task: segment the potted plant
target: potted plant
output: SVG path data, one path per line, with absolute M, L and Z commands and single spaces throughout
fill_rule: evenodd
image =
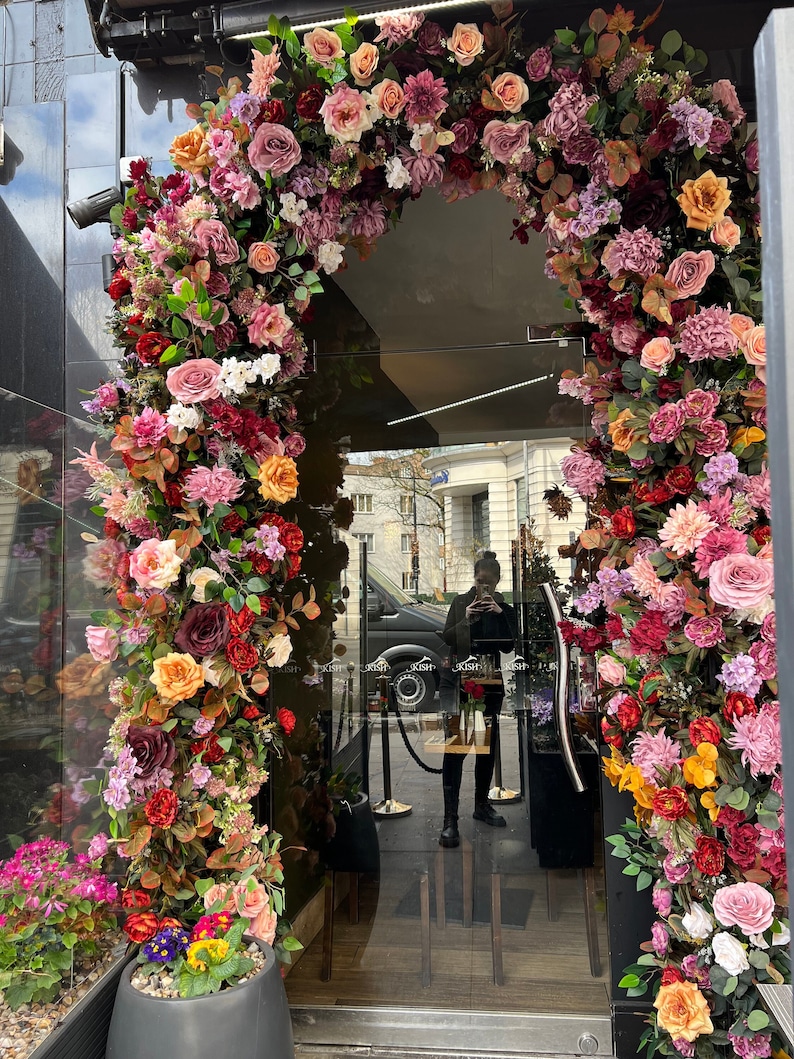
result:
M 327 868 L 337 871 L 372 873 L 378 871 L 380 862 L 378 836 L 368 796 L 361 788 L 362 780 L 361 776 L 338 767 L 327 778 L 324 785 L 331 805 L 331 812 L 326 818 L 326 839 L 322 844 L 321 853 Z

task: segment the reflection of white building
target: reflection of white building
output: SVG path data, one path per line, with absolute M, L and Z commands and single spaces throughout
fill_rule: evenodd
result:
M 557 520 L 547 508 L 542 493 L 556 484 L 562 485 L 559 463 L 570 451 L 570 438 L 551 438 L 546 440 L 518 441 L 479 445 L 450 446 L 433 450 L 422 462 L 431 477 L 433 494 L 443 500 L 446 586 L 448 591 L 465 591 L 471 584 L 473 560 L 486 548 L 495 552 L 502 567 L 503 579 L 510 577 L 511 545 L 527 517 L 533 518 L 536 535 L 543 541 L 561 580 L 566 582 L 571 572 L 571 560 L 558 557 L 557 548 L 570 543 L 572 533 L 579 533 L 585 525 L 585 508 L 582 501 L 575 499 L 573 510 L 567 521 Z

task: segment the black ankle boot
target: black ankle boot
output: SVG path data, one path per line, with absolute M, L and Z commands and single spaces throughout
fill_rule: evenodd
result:
M 439 844 L 445 848 L 454 848 L 458 846 L 460 842 L 458 826 L 458 819 L 457 815 L 449 814 L 444 817 L 444 824 L 439 839 Z
M 506 827 L 506 821 L 504 817 L 496 813 L 492 805 L 487 801 L 476 801 L 473 816 L 474 819 L 485 823 L 493 827 Z

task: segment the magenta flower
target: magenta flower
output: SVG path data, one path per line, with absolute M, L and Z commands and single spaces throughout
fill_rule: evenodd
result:
M 406 116 L 408 124 L 419 124 L 435 121 L 447 108 L 448 87 L 442 78 L 435 78 L 431 70 L 425 69 L 414 75 L 409 75 L 406 79 L 404 93 L 406 108 Z

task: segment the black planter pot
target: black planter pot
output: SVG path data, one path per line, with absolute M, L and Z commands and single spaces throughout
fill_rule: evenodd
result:
M 106 1059 L 154 1059 L 159 1056 L 189 1056 L 193 1059 L 216 1059 L 220 1056 L 232 1055 L 237 1059 L 293 1059 L 294 1051 L 290 1014 L 280 970 L 272 947 L 254 938 L 265 955 L 267 964 L 261 972 L 246 982 L 220 992 L 201 997 L 164 999 L 148 995 L 133 988 L 130 981 L 135 965 L 126 967 L 119 983 L 107 1044 Z
M 367 873 L 378 873 L 380 861 L 378 835 L 368 796 L 362 792 L 349 801 L 334 797 L 336 831 L 333 838 L 323 846 L 320 852 L 327 868 L 336 871 Z

